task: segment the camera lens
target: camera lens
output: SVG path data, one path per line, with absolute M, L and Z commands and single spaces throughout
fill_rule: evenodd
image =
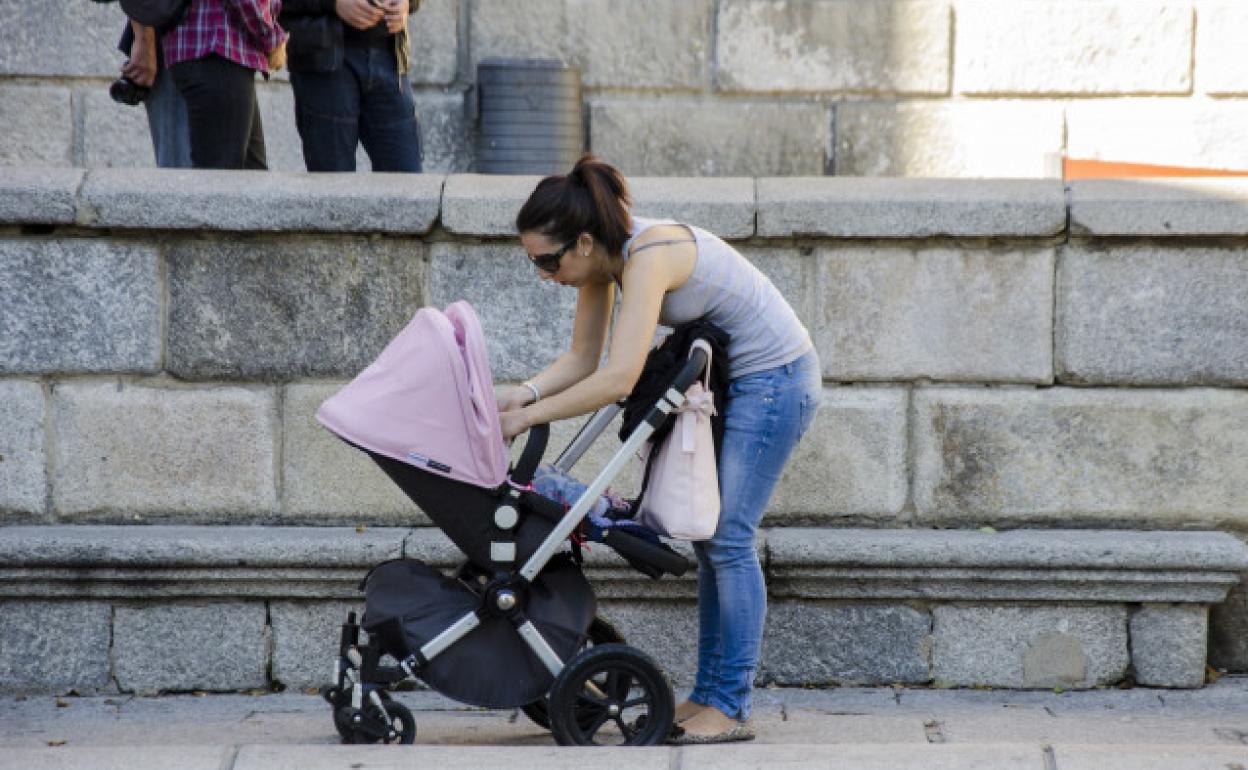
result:
M 137 105 L 146 99 L 150 89 L 138 85 L 127 78 L 123 77 L 113 82 L 110 86 L 109 91 L 110 97 L 116 102 L 132 106 Z

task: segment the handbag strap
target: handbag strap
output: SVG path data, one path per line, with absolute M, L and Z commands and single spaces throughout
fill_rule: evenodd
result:
M 712 358 L 712 348 L 706 340 L 699 338 L 694 341 L 690 346 L 689 357 L 692 357 L 693 351 L 701 348 L 705 352 L 707 359 L 703 372 L 702 383 L 704 391 L 710 393 L 710 381 Z

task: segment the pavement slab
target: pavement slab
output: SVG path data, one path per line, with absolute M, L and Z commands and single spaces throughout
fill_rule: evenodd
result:
M 947 768 L 1010 770 L 1116 770 L 1122 768 L 1181 770 L 1245 770 L 1248 766 L 1248 677 L 1229 676 L 1198 690 L 1112 689 L 1073 692 L 947 689 L 898 687 L 813 689 L 761 688 L 755 694 L 753 719 L 759 736 L 753 743 L 702 747 L 659 747 L 640 749 L 557 747 L 550 734 L 516 710 L 489 710 L 466 706 L 429 691 L 406 691 L 393 694 L 413 711 L 418 728 L 415 746 L 344 746 L 339 743 L 325 702 L 306 692 L 267 693 L 17 697 L 0 700 L 0 770 L 161 768 L 227 770 L 366 770 L 392 768 L 559 770 L 593 765 L 596 770 L 721 770 L 825 768 L 852 770 L 936 770 Z

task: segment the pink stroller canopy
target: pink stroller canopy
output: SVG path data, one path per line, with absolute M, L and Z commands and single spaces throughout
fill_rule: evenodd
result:
M 506 477 L 508 456 L 501 432 L 481 323 L 469 303 L 460 301 L 449 306 L 444 313 L 432 308 L 423 308 L 368 367 L 339 392 L 324 402 L 316 414 L 318 421 L 329 430 L 357 446 L 428 471 L 477 486 L 491 488 L 502 484 Z

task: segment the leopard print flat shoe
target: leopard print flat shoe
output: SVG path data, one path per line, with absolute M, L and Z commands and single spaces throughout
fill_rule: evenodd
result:
M 700 735 L 694 734 L 678 726 L 674 726 L 673 730 L 667 741 L 668 745 L 705 745 L 754 740 L 757 736 L 751 720 L 747 719 L 736 724 L 727 730 L 718 733 L 707 735 Z

